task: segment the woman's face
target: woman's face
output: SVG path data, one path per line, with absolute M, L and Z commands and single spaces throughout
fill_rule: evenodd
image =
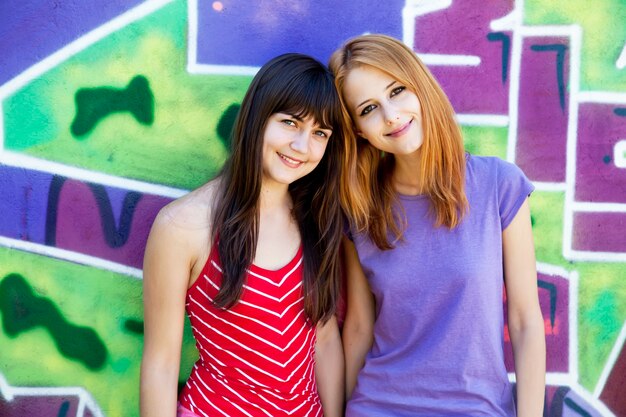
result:
M 423 133 L 420 103 L 415 93 L 389 75 L 371 66 L 363 65 L 350 70 L 345 80 L 342 92 L 358 134 L 379 150 L 397 155 L 408 155 L 417 151 L 423 143 Z
M 287 113 L 275 113 L 268 119 L 263 136 L 263 178 L 264 184 L 273 183 L 288 185 L 310 173 L 319 163 L 323 157 L 328 141 L 332 133 L 330 129 L 322 128 L 311 116 L 303 119 Z

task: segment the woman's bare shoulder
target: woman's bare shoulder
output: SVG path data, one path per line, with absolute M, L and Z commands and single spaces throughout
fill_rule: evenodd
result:
M 158 222 L 167 227 L 177 229 L 191 233 L 195 231 L 200 231 L 205 233 L 211 229 L 211 225 L 213 209 L 218 191 L 219 183 L 219 179 L 215 179 L 164 206 L 160 211 L 154 223 Z

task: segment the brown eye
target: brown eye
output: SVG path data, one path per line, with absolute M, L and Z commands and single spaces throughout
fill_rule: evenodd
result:
M 400 93 L 406 89 L 406 87 L 402 86 L 398 86 L 400 87 L 394 88 L 391 92 L 391 97 L 392 97 Z
M 360 114 L 362 116 L 364 116 L 368 114 L 377 107 L 373 105 L 369 105 L 364 108 L 363 109 Z

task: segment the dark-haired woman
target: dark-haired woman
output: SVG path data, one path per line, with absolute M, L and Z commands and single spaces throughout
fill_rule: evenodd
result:
M 141 373 L 141 416 L 340 416 L 343 402 L 343 358 L 335 315 L 339 284 L 339 248 L 343 227 L 338 188 L 341 162 L 345 149 L 341 108 L 330 72 L 316 60 L 300 54 L 286 54 L 269 61 L 255 76 L 243 100 L 232 134 L 232 154 L 219 177 L 163 208 L 155 220 L 146 248 L 144 272 L 145 340 Z M 200 356 L 177 400 L 176 395 L 185 309 L 189 317 Z

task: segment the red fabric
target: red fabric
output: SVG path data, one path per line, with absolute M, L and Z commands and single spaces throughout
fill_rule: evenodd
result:
M 250 265 L 240 302 L 227 311 L 214 308 L 211 301 L 218 291 L 221 280 L 221 271 L 215 249 L 211 254 L 199 277 L 187 293 L 186 306 L 200 355 L 180 396 L 181 405 L 202 416 L 312 416 L 321 416 L 322 412 L 315 382 L 314 366 L 315 328 L 305 316 L 302 289 L 303 278 L 302 249 L 300 249 L 294 259 L 279 270 L 271 271 Z

